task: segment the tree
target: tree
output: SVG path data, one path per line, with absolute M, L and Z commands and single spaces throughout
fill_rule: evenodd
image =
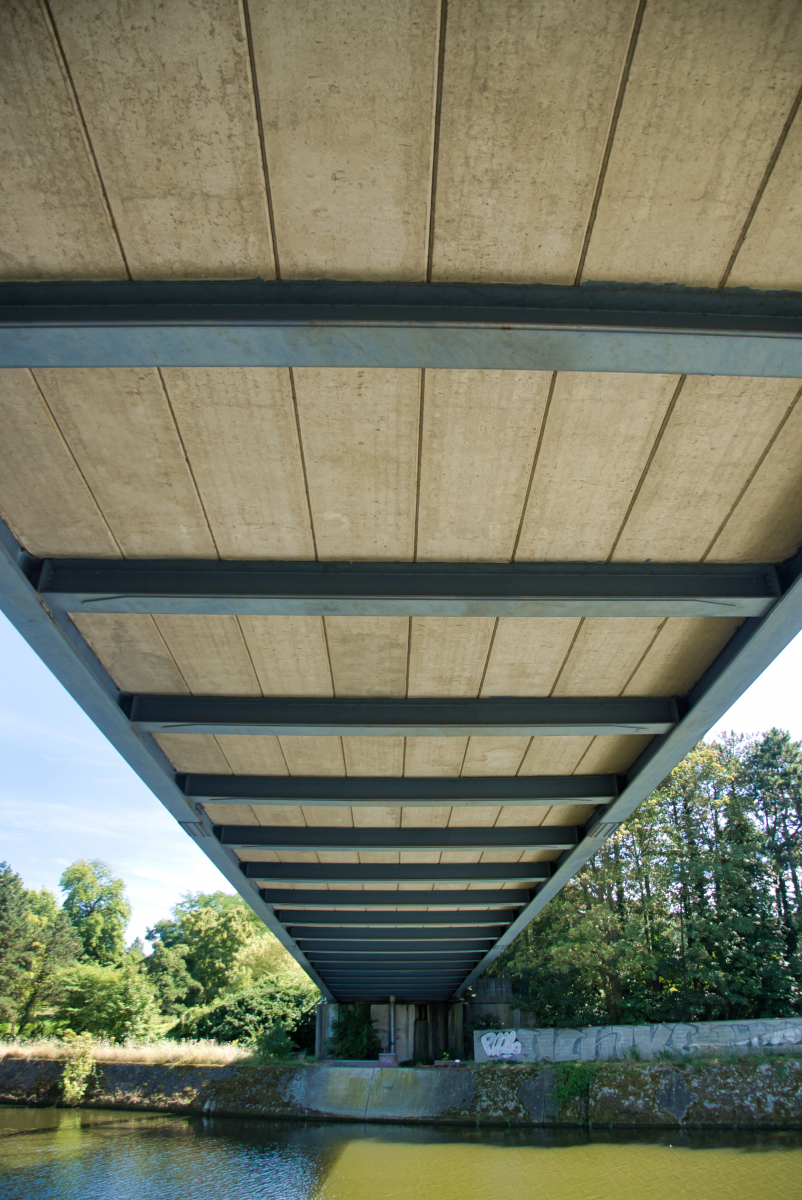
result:
M 203 1002 L 209 1003 L 227 990 L 234 989 L 241 980 L 237 968 L 237 956 L 251 937 L 263 928 L 259 919 L 240 897 L 217 892 L 210 894 L 186 894 L 172 912 L 172 918 L 159 921 L 146 935 L 149 941 L 173 949 L 184 947 L 183 955 L 188 973 L 200 985 Z
M 12 871 L 8 863 L 4 862 L 0 864 L 0 1018 L 12 1022 L 12 1034 L 15 1030 L 19 1007 L 23 997 L 27 979 L 34 957 L 28 934 L 29 929 L 27 896 L 20 877 Z
M 116 967 L 102 966 L 96 963 L 82 963 L 73 968 L 67 976 L 64 996 L 56 1009 L 55 1020 L 62 1033 L 68 1029 L 77 1034 L 85 1032 L 119 1042 L 129 1039 L 143 1040 L 153 1036 L 158 1032 L 159 1015 L 153 988 L 146 975 L 137 970 L 133 964 L 125 962 Z
M 281 1028 L 290 1036 L 296 1049 L 314 1049 L 315 1023 L 315 1012 L 319 997 L 318 989 L 308 981 L 304 984 L 266 978 L 258 984 L 238 994 L 224 999 L 196 1017 L 191 1029 L 185 1030 L 188 1035 L 200 1038 L 208 1038 L 223 1042 L 235 1041 L 256 1046 L 260 1041 L 270 1041 L 269 1035 Z
M 186 960 L 188 949 L 185 945 L 168 946 L 157 940 L 152 954 L 144 960 L 145 970 L 155 990 L 162 1013 L 166 1015 L 179 1015 L 183 1008 L 198 1003 L 201 997 L 201 985 L 194 980 L 187 969 Z
M 381 1044 L 371 1018 L 369 1005 L 355 1005 L 339 1006 L 337 1019 L 332 1027 L 328 1049 L 333 1057 L 343 1059 L 370 1060 L 375 1059 L 381 1050 Z
M 495 962 L 490 972 L 510 975 L 519 1001 L 530 1005 L 538 1024 L 576 1025 L 615 1022 L 693 1021 L 784 1015 L 800 1010 L 800 833 L 802 829 L 802 748 L 780 730 L 754 738 L 730 737 L 698 745 L 550 904 Z
M 65 969 L 74 964 L 81 950 L 80 943 L 66 915 L 58 906 L 54 895 L 44 888 L 38 891 L 27 891 L 28 911 L 27 915 L 29 944 L 32 954 L 32 961 L 26 978 L 18 1016 L 20 1030 L 29 1033 L 38 1021 L 63 994 Z
M 121 961 L 125 949 L 124 932 L 131 914 L 130 906 L 125 898 L 123 881 L 113 875 L 109 864 L 99 860 L 78 860 L 64 871 L 60 880 L 60 887 L 65 893 L 63 907 L 81 943 L 84 959 L 104 965 L 114 964 Z

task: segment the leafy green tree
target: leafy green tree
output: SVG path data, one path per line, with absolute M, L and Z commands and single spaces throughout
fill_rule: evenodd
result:
M 798 947 L 800 880 L 799 858 L 802 749 L 780 730 L 754 738 L 730 737 L 698 745 L 595 856 L 496 961 L 490 972 L 510 975 L 521 1005 L 528 1004 L 539 1024 L 577 1025 L 601 1023 L 731 1019 L 788 1014 L 799 1010 L 802 969 Z
M 124 932 L 131 914 L 130 906 L 125 898 L 123 881 L 113 875 L 109 864 L 99 860 L 78 860 L 64 871 L 60 880 L 60 887 L 65 893 L 63 908 L 80 940 L 84 959 L 104 965 L 120 963 L 125 950 Z
M 302 1050 L 314 1050 L 315 1012 L 319 997 L 318 989 L 309 983 L 265 978 L 259 983 L 238 994 L 227 997 L 207 1009 L 187 1018 L 176 1031 L 186 1037 L 206 1038 L 224 1042 L 238 1042 L 251 1045 L 277 1044 L 276 1031 L 281 1030 L 292 1039 L 293 1047 Z
M 158 940 L 154 946 L 153 953 L 144 960 L 146 972 L 154 987 L 162 1014 L 168 1015 L 179 1015 L 184 1008 L 200 1003 L 202 990 L 201 985 L 194 980 L 187 969 L 186 958 L 188 951 L 187 946 L 180 944 L 168 946 Z
M 39 891 L 28 891 L 28 944 L 32 952 L 32 961 L 26 978 L 18 1017 L 20 1030 L 30 1034 L 39 1020 L 63 994 L 65 969 L 74 964 L 80 953 L 80 943 L 66 915 L 59 907 L 52 893 L 43 888 Z
M 28 904 L 25 890 L 20 876 L 13 872 L 8 863 L 4 862 L 0 864 L 0 1019 L 11 1022 L 13 1034 L 16 1029 L 19 1008 L 23 998 L 28 975 L 34 960 L 34 953 L 29 941 Z
M 237 956 L 252 936 L 264 929 L 261 922 L 240 897 L 217 892 L 188 894 L 172 909 L 172 918 L 160 921 L 145 935 L 155 946 L 159 944 L 169 949 L 184 948 L 183 955 L 187 971 L 200 987 L 202 1001 L 209 1003 L 228 990 L 234 989 L 240 981 Z
M 146 1040 L 159 1032 L 159 1013 L 152 985 L 145 974 L 137 970 L 133 964 L 124 961 L 119 967 L 109 967 L 94 963 L 80 963 L 67 974 L 64 996 L 56 1008 L 55 1017 L 56 1026 L 63 1032 L 68 1029 L 77 1034 L 87 1033 L 119 1042 L 129 1039 Z
M 332 1057 L 342 1059 L 373 1060 L 380 1053 L 381 1045 L 375 1026 L 371 1018 L 369 1005 L 356 1005 L 339 1006 L 337 1019 L 332 1027 L 328 1050 Z

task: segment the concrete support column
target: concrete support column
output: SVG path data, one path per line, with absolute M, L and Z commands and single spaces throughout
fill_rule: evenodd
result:
M 461 1059 L 465 1057 L 464 1046 L 464 1006 L 461 1002 L 450 1006 L 448 1017 L 448 1048 L 450 1056 L 455 1059 Z

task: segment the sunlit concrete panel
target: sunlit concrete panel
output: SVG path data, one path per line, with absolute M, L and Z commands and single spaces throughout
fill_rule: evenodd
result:
M 119 0 L 114 4 L 103 0 L 51 0 L 52 9 L 129 267 L 134 278 L 270 278 L 274 276 L 265 187 L 241 13 L 234 3 L 209 3 L 204 0 Z
M 717 286 L 729 261 L 798 88 L 802 33 L 797 0 L 777 0 L 757 4 L 750 0 L 701 0 L 691 5 L 684 0 L 646 5 L 582 279 Z
M 53 44 L 43 6 L 32 0 L 9 0 L 0 6 L 0 91 L 3 117 L 0 128 L 0 274 L 3 279 L 125 279 L 125 266 L 104 204 L 101 185 L 90 155 L 59 58 Z
M 398 0 L 394 3 L 366 5 L 356 0 L 344 0 L 336 5 L 304 0 L 288 5 L 280 0 L 250 0 L 251 27 L 281 271 L 283 278 L 315 278 L 417 280 L 425 278 L 437 62 L 438 8 L 437 0 Z

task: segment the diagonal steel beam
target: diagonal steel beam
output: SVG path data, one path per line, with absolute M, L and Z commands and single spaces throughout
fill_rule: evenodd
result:
M 670 698 L 508 698 L 428 700 L 371 699 L 367 700 L 139 695 L 121 698 L 121 706 L 135 728 L 141 732 L 199 734 L 370 736 L 541 736 L 639 735 L 668 733 L 678 719 L 676 700 Z
M 470 827 L 426 828 L 409 827 L 387 828 L 324 826 L 224 826 L 214 826 L 215 835 L 222 845 L 237 848 L 265 847 L 277 851 L 325 852 L 334 850 L 346 852 L 393 851 L 401 852 L 463 850 L 517 850 L 562 850 L 576 846 L 581 831 L 575 826 Z
M 617 776 L 601 775 L 431 778 L 417 777 L 376 777 L 230 776 L 189 774 L 176 777 L 185 795 L 195 801 L 239 801 L 254 805 L 282 805 L 326 806 L 338 804 L 356 807 L 396 804 L 420 806 L 482 806 L 493 803 L 502 804 L 546 806 L 565 803 L 595 805 L 610 803 L 618 794 Z
M 242 615 L 533 617 L 634 617 L 753 616 L 765 614 L 780 594 L 771 564 L 467 563 L 239 562 L 188 560 L 48 560 L 43 562 L 35 581 L 43 600 L 53 611 L 106 613 Z
M 757 293 L 623 285 L 547 286 L 338 282 L 328 281 L 272 282 L 248 281 L 71 283 L 5 283 L 0 290 L 0 367 L 216 366 L 321 367 L 368 367 L 601 371 L 802 377 L 802 300 L 798 293 Z

